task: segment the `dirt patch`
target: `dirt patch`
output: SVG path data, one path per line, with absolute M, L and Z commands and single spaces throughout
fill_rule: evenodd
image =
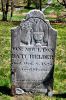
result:
M 22 95 L 17 95 L 13 97 L 11 97 L 11 100 L 33 100 L 33 99 L 32 95 L 28 94 L 24 94 Z
M 52 18 L 57 18 L 57 14 L 54 12 L 53 12 L 48 15 L 47 16 L 47 17 Z

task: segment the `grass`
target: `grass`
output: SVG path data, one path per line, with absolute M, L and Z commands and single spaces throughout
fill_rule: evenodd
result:
M 57 39 L 58 37 L 57 42 L 56 54 L 55 67 L 55 73 L 54 78 L 55 76 L 54 88 L 59 92 L 57 93 L 61 92 L 60 93 L 64 91 L 65 93 L 66 91 L 66 27 L 65 29 L 66 25 L 62 25 L 64 24 L 60 25 L 53 25 L 55 29 L 56 28 L 58 31 Z
M 18 25 L 18 23 L 14 22 L 4 22 L 0 21 L 0 87 L 4 87 L 2 86 L 9 88 L 10 88 L 11 84 L 10 78 L 11 79 L 10 72 L 11 64 L 10 66 L 11 62 L 11 47 L 10 49 L 11 45 L 11 34 L 10 29 L 13 27 Z M 60 24 L 56 25 L 58 24 L 54 25 L 55 24 L 51 25 L 56 29 L 58 30 L 57 41 L 56 56 L 55 64 L 54 79 L 54 91 L 58 93 L 66 93 L 66 25 L 64 24 L 58 25 Z M 33 97 L 29 96 L 32 98 L 26 100 L 66 100 L 66 99 L 58 97 L 54 97 L 50 98 L 51 97 L 46 97 L 43 95 L 34 95 Z M 8 100 L 12 98 L 12 97 L 7 94 L 3 93 L 3 92 L 5 92 L 0 90 L 0 100 Z M 23 99 L 21 100 L 24 100 L 24 98 L 22 97 Z M 6 92 L 6 90 L 4 91 Z
M 10 31 L 11 27 L 15 26 L 11 23 L 9 22 L 1 22 L 0 20 L 0 87 L 2 86 L 6 87 L 10 87 L 10 66 L 11 68 L 10 63 L 10 51 L 11 47 L 10 49 L 11 41 L 10 43 L 11 39 L 11 36 Z M 9 100 L 10 98 L 10 97 L 4 94 L 0 93 L 0 100 Z M 0 89 L 1 92 L 1 88 Z M 5 89 L 5 91 L 6 91 L 6 90 Z

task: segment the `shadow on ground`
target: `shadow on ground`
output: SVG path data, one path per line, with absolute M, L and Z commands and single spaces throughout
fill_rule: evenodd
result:
M 3 94 L 12 96 L 11 95 L 11 89 L 8 87 L 4 86 L 0 86 L 0 92 Z M 62 93 L 58 94 L 54 94 L 53 96 L 59 98 L 66 98 L 66 93 Z
M 61 93 L 59 94 L 55 94 L 52 96 L 56 97 L 61 98 L 66 98 L 66 93 Z
M 5 86 L 0 86 L 0 92 L 3 94 L 7 95 L 11 95 L 11 89 Z

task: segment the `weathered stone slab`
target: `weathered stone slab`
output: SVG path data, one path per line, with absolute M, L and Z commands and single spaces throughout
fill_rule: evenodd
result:
M 12 37 L 11 35 L 12 41 L 12 65 L 11 69 L 12 73 L 12 93 L 17 94 L 21 94 L 25 92 L 37 92 L 48 93 L 50 96 L 53 89 L 53 79 L 54 65 L 55 53 L 56 41 L 57 31 L 52 28 L 48 20 L 45 19 L 44 16 L 42 12 L 38 10 L 33 10 L 27 14 L 26 19 L 21 22 L 20 26 L 16 27 L 11 29 Z

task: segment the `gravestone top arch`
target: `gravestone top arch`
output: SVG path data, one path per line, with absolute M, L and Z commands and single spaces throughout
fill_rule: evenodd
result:
M 55 53 L 56 43 L 57 31 L 51 27 L 51 26 L 48 20 L 45 19 L 44 15 L 41 11 L 37 10 L 32 10 L 27 14 L 25 19 L 23 20 L 22 21 L 19 26 L 16 27 L 11 29 L 11 42 L 12 48 L 11 46 L 12 56 L 11 66 L 12 78 L 12 94 L 21 94 L 25 92 L 39 92 L 48 93 L 48 95 L 50 95 L 53 89 L 53 79 L 54 65 Z

